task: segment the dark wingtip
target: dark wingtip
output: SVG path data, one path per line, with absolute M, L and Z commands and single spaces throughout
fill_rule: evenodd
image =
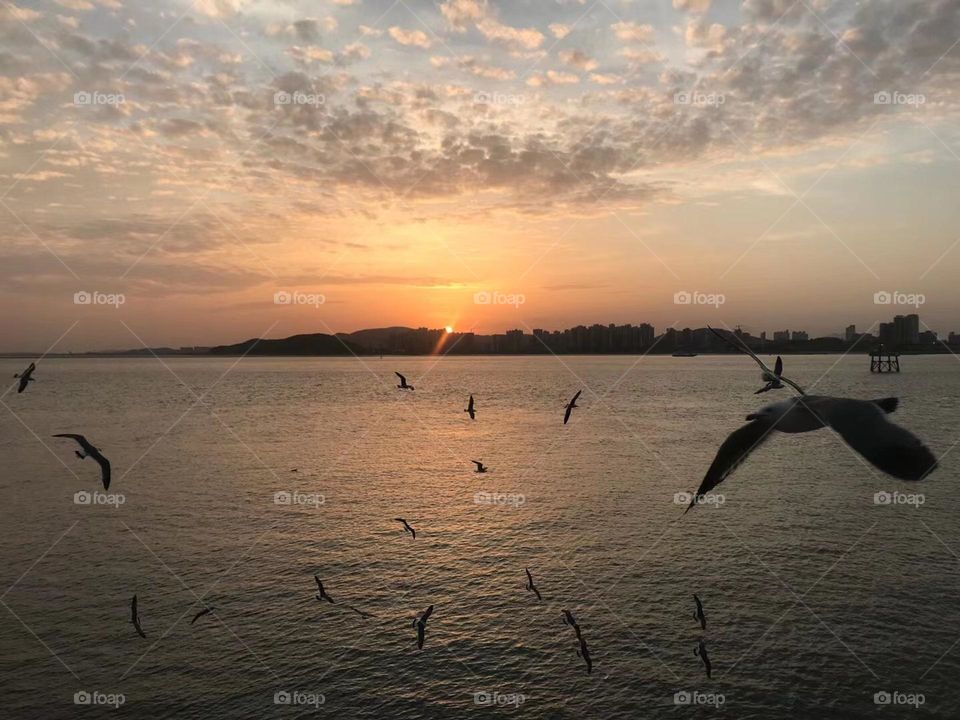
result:
M 872 401 L 887 413 L 892 413 L 898 408 L 899 400 L 897 397 L 889 397 L 880 399 Z

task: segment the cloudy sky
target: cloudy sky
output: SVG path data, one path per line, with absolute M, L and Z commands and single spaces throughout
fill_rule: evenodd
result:
M 875 304 L 877 291 L 921 295 L 921 321 L 942 334 L 960 330 L 960 240 L 958 92 L 960 0 L 291 0 L 3 0 L 0 11 L 0 350 L 74 350 L 211 343 L 402 324 L 501 332 L 505 329 L 651 321 L 658 327 L 741 324 L 752 331 L 802 327 L 817 335 L 835 333 L 854 321 L 862 331 L 912 307 Z M 674 302 L 685 291 L 692 304 Z

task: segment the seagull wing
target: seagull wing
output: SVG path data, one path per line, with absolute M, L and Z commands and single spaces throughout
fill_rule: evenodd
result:
M 191 625 L 195 623 L 197 619 L 211 612 L 211 608 L 205 608 L 196 614 L 191 621 Z
M 405 376 L 404 376 L 398 372 L 395 371 L 395 373 L 398 377 L 400 380 L 402 385 L 406 385 L 406 380 Z
M 131 622 L 137 622 L 137 612 L 138 604 L 137 597 L 135 594 L 132 599 L 131 606 Z
M 56 434 L 52 437 L 60 437 L 69 438 L 74 440 L 84 448 L 86 448 L 89 444 L 84 436 L 79 434 L 71 434 Z
M 418 648 L 422 650 L 423 646 L 425 637 L 425 624 L 421 618 L 421 621 L 417 622 Z
M 573 397 L 570 403 L 571 404 L 575 404 L 577 400 L 580 396 L 582 394 L 582 390 L 579 390 Z
M 529 585 L 532 589 L 533 585 L 533 579 L 531 574 L 528 568 L 525 568 L 525 572 L 527 576 Z
M 468 412 L 473 413 L 475 405 L 474 396 L 470 395 L 468 406 Z
M 572 404 L 571 404 L 566 407 L 566 409 L 564 417 L 564 424 L 567 424 L 572 412 Z
M 855 450 L 877 468 L 894 477 L 904 480 L 921 480 L 938 467 L 938 463 L 932 452 L 912 433 L 887 419 L 883 408 L 872 402 L 847 399 L 824 398 L 817 403 L 816 410 L 839 435 Z
M 432 604 L 426 610 L 421 617 L 420 621 L 425 625 L 427 621 L 432 614 L 434 607 Z
M 141 626 L 138 618 L 133 621 L 133 624 L 137 632 L 145 640 L 146 636 Z
M 101 469 L 101 479 L 105 492 L 109 489 L 111 478 L 111 466 L 109 461 L 97 450 L 94 448 L 87 451 L 88 455 L 97 462 Z
M 730 434 L 718 450 L 716 455 L 701 483 L 687 510 L 691 509 L 697 502 L 698 498 L 718 485 L 736 469 L 749 455 L 753 450 L 766 440 L 773 428 L 772 423 L 762 419 L 752 421 Z
M 782 357 L 778 356 L 776 360 L 774 371 L 775 375 L 779 378 L 782 374 L 783 368 L 783 364 Z

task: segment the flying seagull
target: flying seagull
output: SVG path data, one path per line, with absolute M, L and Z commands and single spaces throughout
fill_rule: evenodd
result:
M 408 389 L 412 391 L 415 389 L 412 385 L 408 385 L 405 376 L 398 372 L 394 372 L 400 380 L 400 384 L 396 386 L 399 389 L 404 390 Z
M 476 415 L 474 397 L 471 393 L 469 398 L 468 407 L 463 411 L 469 414 L 471 420 L 475 420 L 475 413 Z
M 704 613 L 702 604 L 699 598 L 696 594 L 692 594 L 696 604 L 696 610 L 693 614 L 694 618 L 699 621 L 702 629 L 705 630 L 706 628 L 706 621 Z
M 563 616 L 563 622 L 573 628 L 578 638 L 581 636 L 581 631 L 579 626 L 575 618 L 572 613 L 568 610 L 564 609 L 562 612 Z
M 470 460 L 477 466 L 475 472 L 478 473 L 486 473 L 488 469 L 487 467 L 483 465 L 482 461 Z
M 323 585 L 318 575 L 313 575 L 319 590 L 316 597 L 320 600 L 326 600 L 332 604 L 334 604 L 334 600 L 325 592 Z
M 424 643 L 426 624 L 433 611 L 434 606 L 430 605 L 419 617 L 414 619 L 413 626 L 417 629 L 418 641 L 417 639 L 418 649 L 422 649 Z
M 568 424 L 567 423 L 570 417 L 573 409 L 579 407 L 576 404 L 577 399 L 581 396 L 582 390 L 579 390 L 566 406 L 564 418 L 564 424 Z
M 73 439 L 79 444 L 83 451 L 75 451 L 76 456 L 81 459 L 88 457 L 92 458 L 100 465 L 101 471 L 101 478 L 105 492 L 107 489 L 108 491 L 111 478 L 111 469 L 110 462 L 101 454 L 99 449 L 93 446 L 83 435 L 75 434 L 57 434 L 52 437 L 63 437 Z
M 21 373 L 15 374 L 13 378 L 19 378 L 20 381 L 18 387 L 18 394 L 23 392 L 27 387 L 29 383 L 35 381 L 32 375 L 36 368 L 35 363 L 31 362 L 29 366 Z
M 693 507 L 703 495 L 721 483 L 775 430 L 786 433 L 805 433 L 829 426 L 841 436 L 846 443 L 877 468 L 897 479 L 919 481 L 936 469 L 937 461 L 931 451 L 912 433 L 886 419 L 886 414 L 894 411 L 898 404 L 898 398 L 886 398 L 870 401 L 822 396 L 805 395 L 769 405 L 747 416 L 748 423 L 732 433 L 722 444 L 686 511 Z
M 746 353 L 760 366 L 762 373 L 762 377 L 767 383 L 775 382 L 778 384 L 773 387 L 768 387 L 761 390 L 761 392 L 783 386 L 778 383 L 786 383 L 795 389 L 800 395 L 804 395 L 805 391 L 796 383 L 782 376 L 782 359 L 778 356 L 775 370 L 771 370 L 737 335 L 732 336 L 738 339 L 736 343 L 728 337 L 722 334 L 708 325 L 708 329 L 718 337 L 737 351 Z
M 694 650 L 695 656 L 700 656 L 706 671 L 707 677 L 711 679 L 711 663 L 708 656 L 705 645 L 704 640 L 700 638 L 697 646 Z
M 195 623 L 199 618 L 212 612 L 216 609 L 212 606 L 208 606 L 203 609 L 196 614 L 191 621 L 191 625 Z
M 414 541 L 416 537 L 416 530 L 410 526 L 405 519 L 399 518 L 395 518 L 396 521 L 401 523 L 404 525 L 405 531 L 409 531 L 411 534 Z
M 140 624 L 140 620 L 138 614 L 138 605 L 137 596 L 134 594 L 131 604 L 131 622 L 134 626 L 137 632 L 142 638 L 147 638 Z
M 539 591 L 534 584 L 532 576 L 528 568 L 524 568 L 528 579 L 528 582 L 526 586 L 526 590 L 532 592 L 537 596 L 538 600 L 542 601 L 541 595 Z
M 585 639 L 581 636 L 578 635 L 580 648 L 577 653 L 585 662 L 587 667 L 587 673 L 592 674 L 592 662 Z
M 777 356 L 773 376 L 770 375 L 765 371 L 761 373 L 761 379 L 766 382 L 766 385 L 753 393 L 760 394 L 776 389 L 782 389 L 784 386 L 781 380 L 783 365 L 782 357 Z

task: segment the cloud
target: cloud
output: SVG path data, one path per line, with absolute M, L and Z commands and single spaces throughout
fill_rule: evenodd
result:
M 430 38 L 422 31 L 418 30 L 409 30 L 395 26 L 389 28 L 388 35 L 401 45 L 410 46 L 414 46 L 426 49 L 432 45 Z
M 654 33 L 654 29 L 651 25 L 632 22 L 621 21 L 616 23 L 611 26 L 616 37 L 620 40 L 626 42 L 635 42 L 646 43 L 653 39 Z
M 589 72 L 596 69 L 599 65 L 597 61 L 579 50 L 574 49 L 572 50 L 563 50 L 559 52 L 559 57 L 562 62 L 578 69 Z

